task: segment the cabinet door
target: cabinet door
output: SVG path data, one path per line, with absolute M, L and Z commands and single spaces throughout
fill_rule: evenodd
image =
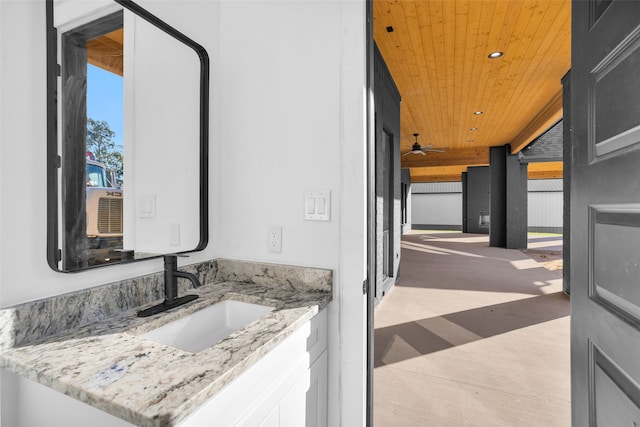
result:
M 234 427 L 277 426 L 283 425 L 281 421 L 281 411 L 280 411 L 282 400 L 285 399 L 298 384 L 302 378 L 308 377 L 309 367 L 304 357 L 294 362 L 294 368 L 285 376 L 276 380 L 271 386 L 269 390 L 237 423 L 233 424 Z M 304 422 L 301 424 L 297 424 L 296 427 L 305 426 Z
M 307 400 L 307 393 L 310 383 L 310 371 L 307 371 L 295 384 L 284 397 L 280 403 L 280 427 L 292 427 L 309 426 L 307 418 L 307 414 L 311 408 L 309 406 Z
M 272 410 L 267 416 L 267 417 L 262 420 L 259 425 L 259 427 L 278 427 L 280 424 L 279 409 L 278 405 L 272 409 Z
M 311 427 L 325 427 L 327 422 L 327 354 L 328 352 L 324 351 L 306 373 L 296 383 L 282 400 L 280 403 L 280 427 L 298 427 L 302 426 Z
M 2 381 L 0 381 L 3 405 L 0 423 L 3 427 L 23 427 L 46 426 L 83 427 L 87 426 L 96 427 L 135 427 L 132 424 L 44 385 L 2 369 L 0 373 Z M 5 406 L 5 402 L 12 402 Z
M 306 394 L 307 410 L 307 416 L 306 427 L 327 427 L 327 413 L 328 407 L 327 402 L 328 396 L 327 392 L 328 376 L 328 358 L 326 349 L 318 358 L 314 364 L 310 367 L 310 385 Z
M 262 426 L 266 427 L 281 426 L 300 427 L 309 426 L 325 427 L 327 422 L 327 332 L 326 309 L 307 322 L 254 365 L 241 375 L 184 422 L 180 427 L 206 427 L 213 425 L 244 427 Z

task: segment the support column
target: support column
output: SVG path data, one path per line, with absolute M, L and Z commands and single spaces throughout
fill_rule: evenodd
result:
M 490 147 L 491 192 L 491 202 L 490 233 L 489 245 L 493 247 L 506 247 L 506 153 L 506 149 L 503 145 L 502 147 Z
M 411 204 L 411 183 L 410 168 L 401 169 L 400 186 L 400 199 L 401 205 L 400 209 L 401 235 L 404 234 L 412 229 Z
M 468 228 L 467 226 L 468 220 L 467 199 L 468 193 L 467 185 L 468 173 L 466 172 L 462 172 L 461 180 L 462 188 L 462 233 L 468 233 Z
M 506 167 L 507 165 L 506 188 L 507 194 L 506 199 L 507 239 L 506 244 L 506 248 L 511 249 L 526 249 L 528 241 L 528 190 L 527 186 L 528 176 L 528 163 L 521 164 L 517 155 L 511 155 L 509 145 L 507 150 Z
M 466 232 L 470 233 L 485 234 L 489 234 L 490 193 L 491 189 L 490 184 L 491 176 L 489 167 L 485 166 L 479 167 L 469 167 L 467 170 L 463 193 L 464 199 L 463 205 L 465 206 L 466 212 L 463 217 L 466 217 Z
M 528 229 L 527 216 L 527 164 L 521 164 L 517 155 L 511 155 L 509 144 L 502 147 L 490 147 L 491 188 L 491 213 L 490 246 L 514 249 L 527 248 L 527 233 Z

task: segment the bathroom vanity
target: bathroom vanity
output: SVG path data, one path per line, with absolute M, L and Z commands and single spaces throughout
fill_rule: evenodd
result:
M 136 317 L 137 310 L 158 302 L 162 293 L 162 274 L 156 274 L 29 303 L 0 310 L 0 363 L 4 377 L 18 381 L 20 395 L 14 414 L 9 414 L 16 426 L 51 425 L 80 426 L 242 426 L 326 426 L 327 378 L 326 338 L 327 334 L 326 306 L 331 301 L 332 272 L 328 270 L 226 260 L 215 260 L 185 268 L 200 278 L 203 287 L 187 290 L 188 283 L 181 283 L 181 291 L 198 295 L 198 299 L 180 307 L 146 318 Z M 185 347 L 176 341 L 162 341 L 153 331 L 195 335 L 196 341 L 209 339 L 206 331 L 220 329 L 222 320 L 197 320 L 197 315 L 212 307 L 227 306 L 226 302 L 235 301 L 228 310 L 249 315 L 240 326 L 223 333 L 220 340 L 199 348 Z M 184 322 L 196 319 L 181 332 L 172 322 Z M 251 314 L 252 307 L 267 308 Z

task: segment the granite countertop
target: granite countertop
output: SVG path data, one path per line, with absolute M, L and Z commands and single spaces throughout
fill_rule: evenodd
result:
M 190 289 L 188 293 L 200 295 L 198 299 L 181 307 L 147 318 L 135 316 L 140 307 L 132 307 L 76 327 L 38 336 L 30 340 L 17 340 L 0 353 L 0 366 L 25 377 L 31 379 L 139 426 L 170 426 L 178 424 L 225 386 L 328 304 L 331 299 L 331 271 L 311 269 L 262 264 L 217 260 L 214 279 L 197 289 Z M 156 343 L 138 336 L 176 319 L 226 299 L 230 299 L 276 307 L 271 313 L 197 354 Z M 10 314 L 6 308 L 0 315 L 0 321 L 11 314 L 15 319 L 17 309 Z M 293 269 L 297 278 L 311 275 L 301 281 L 286 275 Z M 318 276 L 320 286 L 313 285 Z

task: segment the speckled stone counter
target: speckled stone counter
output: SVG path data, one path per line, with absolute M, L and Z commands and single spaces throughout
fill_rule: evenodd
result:
M 138 318 L 135 312 L 162 299 L 162 274 L 156 274 L 24 304 L 0 310 L 0 367 L 45 385 L 137 425 L 144 426 L 174 426 L 190 414 L 328 304 L 331 299 L 332 272 L 328 270 L 228 260 L 215 260 L 210 262 L 179 268 L 197 274 L 204 285 L 196 290 L 181 284 L 179 293 L 197 294 L 200 298 L 184 306 L 147 318 Z M 276 307 L 271 313 L 199 353 L 192 353 L 155 343 L 138 336 L 171 321 L 225 299 L 231 299 Z

